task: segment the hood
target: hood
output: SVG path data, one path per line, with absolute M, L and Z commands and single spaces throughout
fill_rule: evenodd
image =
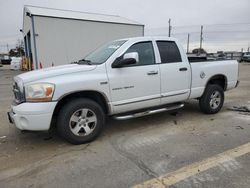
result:
M 24 84 L 25 83 L 36 81 L 42 79 L 53 77 L 61 75 L 75 73 L 80 72 L 84 72 L 94 70 L 96 67 L 96 65 L 85 65 L 71 64 L 69 65 L 55 66 L 55 67 L 40 69 L 41 70 L 36 70 L 21 74 L 15 77 L 15 80 L 22 80 Z

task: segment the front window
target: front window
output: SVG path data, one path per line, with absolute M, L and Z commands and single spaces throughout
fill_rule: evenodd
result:
M 130 47 L 129 48 L 125 53 L 136 52 L 137 52 L 139 56 L 139 60 L 136 64 L 130 65 L 128 66 L 135 66 L 146 65 L 150 65 L 155 64 L 155 60 L 154 51 L 153 47 L 152 42 L 141 42 L 134 44 Z
M 78 64 L 101 64 L 105 62 L 110 56 L 126 42 L 126 40 L 120 40 L 118 41 L 114 41 L 107 44 L 97 49 L 88 55 L 83 59 L 78 61 Z

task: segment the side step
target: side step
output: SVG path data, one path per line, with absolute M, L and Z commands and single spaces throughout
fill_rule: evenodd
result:
M 117 116 L 113 116 L 114 119 L 119 120 L 124 120 L 140 117 L 154 114 L 162 112 L 175 110 L 184 107 L 184 104 L 182 103 L 180 104 L 179 104 L 171 106 L 158 109 L 153 110 L 149 110 L 145 111 L 132 114 L 126 115 Z

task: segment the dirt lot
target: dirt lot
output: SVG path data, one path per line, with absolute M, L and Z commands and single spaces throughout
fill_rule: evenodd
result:
M 155 187 L 166 186 L 182 188 L 193 187 L 227 187 L 249 188 L 250 182 L 250 114 L 231 111 L 226 108 L 236 105 L 250 105 L 250 64 L 240 64 L 240 84 L 238 88 L 227 92 L 224 106 L 221 112 L 215 115 L 206 115 L 199 112 L 197 101 L 191 101 L 186 104 L 184 109 L 176 116 L 164 113 L 132 120 L 122 121 L 108 120 L 107 126 L 104 132 L 97 140 L 89 144 L 74 146 L 67 143 L 58 137 L 55 133 L 51 134 L 44 132 L 33 133 L 29 132 L 21 132 L 8 122 L 6 114 L 10 107 L 12 99 L 12 77 L 20 72 L 11 71 L 4 67 L 0 67 L 0 187 L 94 187 L 117 187 L 121 188 L 134 186 L 143 187 L 155 185 Z M 143 184 L 146 180 L 151 180 Z

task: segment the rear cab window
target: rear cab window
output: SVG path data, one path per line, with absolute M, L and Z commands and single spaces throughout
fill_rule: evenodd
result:
M 161 60 L 161 63 L 178 63 L 182 62 L 182 60 L 180 52 L 178 47 L 174 41 L 156 41 L 158 48 Z

